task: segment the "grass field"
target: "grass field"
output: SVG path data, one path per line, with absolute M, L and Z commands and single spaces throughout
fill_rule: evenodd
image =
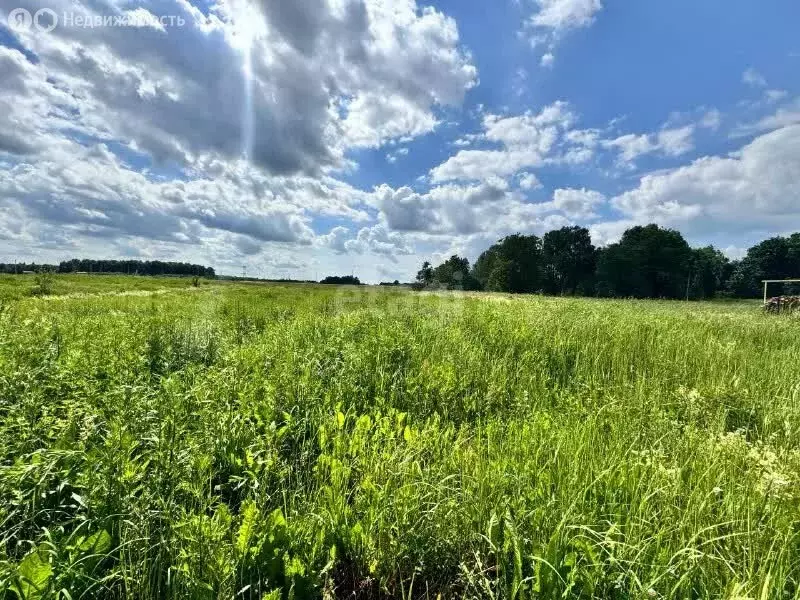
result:
M 800 318 L 764 316 L 754 303 L 712 304 L 418 294 L 404 291 L 339 289 L 316 286 L 205 285 L 193 290 L 187 280 L 128 279 L 58 280 L 59 290 L 84 296 L 27 298 L 19 279 L 3 279 L 0 325 L 0 597 L 38 598 L 572 598 L 717 598 L 767 600 L 799 597 L 800 577 Z M 137 288 L 144 292 L 125 295 L 90 295 Z
M 90 275 L 64 274 L 52 277 L 52 289 L 50 293 L 55 296 L 78 296 L 88 294 L 133 294 L 141 292 L 162 291 L 192 287 L 192 279 L 183 277 L 154 277 L 98 274 Z M 37 278 L 35 274 L 27 275 L 16 275 L 0 274 L 0 301 L 17 300 L 37 294 Z M 197 281 L 201 288 L 217 283 L 202 278 Z

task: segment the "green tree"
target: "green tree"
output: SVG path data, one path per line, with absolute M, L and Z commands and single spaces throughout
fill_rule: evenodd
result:
M 425 261 L 416 276 L 416 280 L 418 284 L 425 286 L 430 285 L 433 279 L 433 269 L 429 261 Z
M 788 239 L 788 259 L 791 271 L 798 277 L 800 277 L 800 233 L 793 233 Z
M 626 231 L 619 243 L 610 245 L 599 254 L 597 274 L 598 293 L 602 295 L 628 297 L 651 298 L 681 298 L 685 296 L 692 255 L 691 249 L 681 234 L 674 230 L 661 228 L 654 224 L 644 226 L 636 226 Z
M 783 279 L 800 278 L 800 233 L 796 233 L 788 237 L 774 237 L 763 241 L 749 249 L 746 256 L 737 264 L 730 281 L 729 289 L 732 294 L 741 297 L 758 297 L 762 289 L 762 279 Z M 773 288 L 775 293 L 782 293 L 793 290 L 793 286 L 787 286 L 783 289 Z
M 741 298 L 746 298 L 757 297 L 759 293 L 760 277 L 753 262 L 745 260 L 742 260 L 732 263 L 732 273 L 727 283 L 726 290 L 730 295 Z
M 469 259 L 453 255 L 445 262 L 433 269 L 432 276 L 433 283 L 451 289 L 456 289 L 473 290 L 480 289 L 478 282 L 474 279 L 470 272 Z
M 510 291 L 510 286 L 512 267 L 512 262 L 501 256 L 497 256 L 492 265 L 492 269 L 488 277 L 485 287 L 486 291 L 505 292 Z
M 496 265 L 502 258 L 499 251 L 499 245 L 495 244 L 481 254 L 473 266 L 472 274 L 474 278 L 479 284 L 482 289 L 490 290 L 489 282 L 492 272 Z M 494 291 L 505 291 L 503 290 L 491 290 Z
M 597 252 L 591 241 L 590 232 L 585 228 L 574 226 L 548 232 L 544 237 L 542 247 L 542 281 L 544 289 L 547 293 L 562 295 L 580 293 L 589 295 L 592 291 Z
M 526 236 L 519 234 L 514 234 L 504 238 L 483 253 L 476 262 L 472 273 L 475 280 L 485 289 L 515 293 L 533 293 L 539 290 L 541 286 L 541 241 L 536 235 Z
M 693 249 L 690 265 L 688 292 L 689 297 L 696 299 L 710 299 L 715 297 L 723 288 L 730 274 L 731 268 L 731 263 L 723 253 L 712 246 L 701 248 Z

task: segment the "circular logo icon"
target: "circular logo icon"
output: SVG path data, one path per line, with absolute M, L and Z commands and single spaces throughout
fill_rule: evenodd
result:
M 58 16 L 51 8 L 42 8 L 35 13 L 33 17 L 33 23 L 40 32 L 47 33 L 53 31 L 56 27 L 58 23 Z
M 24 31 L 31 28 L 33 21 L 31 13 L 27 10 L 23 8 L 17 8 L 12 10 L 8 13 L 7 22 L 9 28 L 13 31 Z

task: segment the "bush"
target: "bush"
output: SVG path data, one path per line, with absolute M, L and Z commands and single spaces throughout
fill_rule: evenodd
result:
M 31 296 L 44 296 L 52 294 L 54 290 L 55 280 L 55 275 L 53 271 L 48 269 L 44 269 L 37 272 L 34 276 L 35 285 L 31 288 Z

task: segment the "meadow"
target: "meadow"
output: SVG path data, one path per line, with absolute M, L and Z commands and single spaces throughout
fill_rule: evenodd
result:
M 0 598 L 409 598 L 664 598 L 787 599 L 800 594 L 800 318 L 764 315 L 756 303 L 697 303 L 576 299 L 292 285 L 240 285 L 137 278 L 58 278 L 55 289 L 73 296 L 29 297 L 26 277 L 2 279 L 0 311 Z M 133 281 L 141 289 L 117 294 Z

